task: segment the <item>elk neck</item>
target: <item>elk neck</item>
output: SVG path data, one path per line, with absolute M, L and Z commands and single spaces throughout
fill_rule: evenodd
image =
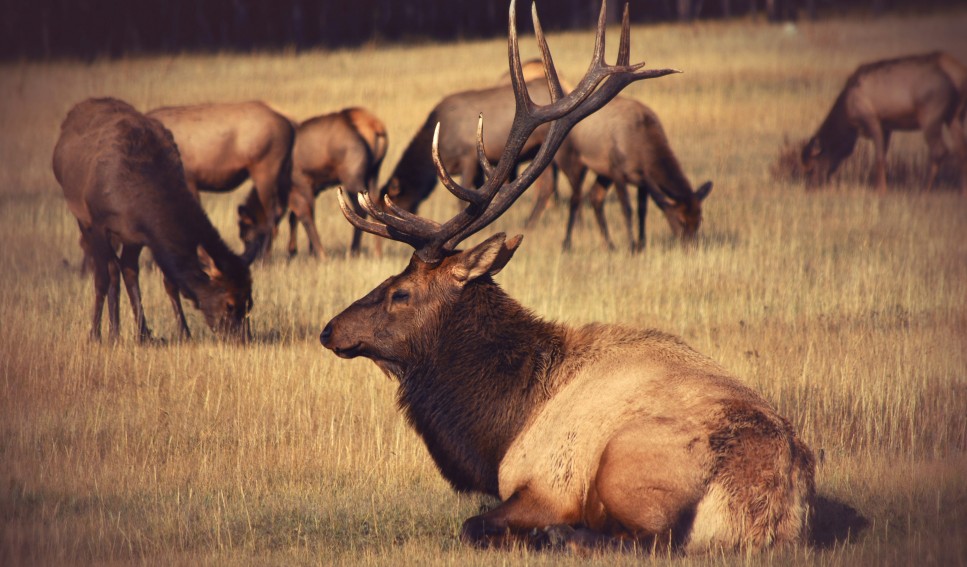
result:
M 422 437 L 442 473 L 457 490 L 498 494 L 498 471 L 501 460 L 530 417 L 552 395 L 554 370 L 564 355 L 564 328 L 542 320 L 504 293 L 488 275 L 464 287 L 458 300 L 441 314 L 416 356 L 416 362 L 405 369 L 400 379 L 399 404 Z
M 390 195 L 395 204 L 411 212 L 415 212 L 420 203 L 426 199 L 437 183 L 436 171 L 432 159 L 431 149 L 434 129 L 436 124 L 436 113 L 433 112 L 405 149 L 391 176 L 398 183 L 399 195 Z
M 850 78 L 836 100 L 830 111 L 818 129 L 816 136 L 820 141 L 824 150 L 832 159 L 839 160 L 851 154 L 855 146 L 858 136 L 857 130 L 850 122 L 847 100 L 851 91 L 857 84 L 858 79 L 855 72 Z

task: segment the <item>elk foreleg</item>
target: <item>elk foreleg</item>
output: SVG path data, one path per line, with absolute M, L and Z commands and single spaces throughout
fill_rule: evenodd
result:
M 875 119 L 870 119 L 866 121 L 865 129 L 867 134 L 871 139 L 874 145 L 875 159 L 875 173 L 877 190 L 879 194 L 884 195 L 887 189 L 886 172 L 886 151 L 888 140 L 879 121 Z
M 569 525 L 577 522 L 577 516 L 569 517 L 556 511 L 556 507 L 527 488 L 517 491 L 495 508 L 483 514 L 469 518 L 463 523 L 460 537 L 463 542 L 481 548 L 508 547 L 516 543 L 535 543 L 530 532 L 535 529 L 542 532 L 547 528 L 563 525 Z
M 86 243 L 86 249 L 91 255 L 95 294 L 90 335 L 92 341 L 101 341 L 101 325 L 104 301 L 109 291 L 110 283 L 108 264 L 113 253 L 109 250 L 105 250 L 102 244 L 103 239 L 98 238 L 90 231 L 81 226 L 82 235 L 81 240 Z
M 179 292 L 177 285 L 166 277 L 164 279 L 164 286 L 170 301 L 177 321 L 179 326 L 180 337 L 184 340 L 189 340 L 191 336 L 183 310 Z
M 133 313 L 138 334 L 139 341 L 143 342 L 151 338 L 151 334 L 145 319 L 139 283 L 139 258 L 142 249 L 142 245 L 125 245 L 122 249 L 120 260 L 120 267 Z
M 525 229 L 533 228 L 539 220 L 544 212 L 548 207 L 551 197 L 557 192 L 556 173 L 556 166 L 553 165 L 540 174 L 535 182 L 536 194 L 532 210 L 525 223 Z
M 321 240 L 316 228 L 314 220 L 314 198 L 310 192 L 307 196 L 304 191 L 294 191 L 291 193 L 289 202 L 291 210 L 301 222 L 306 231 L 309 241 L 309 251 L 311 255 L 323 258 L 326 256 L 325 251 L 322 246 Z M 290 247 L 290 254 L 294 253 Z
M 610 237 L 604 210 L 604 203 L 608 188 L 612 181 L 604 176 L 598 175 L 593 185 L 589 196 L 591 205 L 593 209 L 598 226 L 608 250 L 613 251 L 615 247 Z
M 638 187 L 637 196 L 637 229 L 638 237 L 634 249 L 635 252 L 641 252 L 645 250 L 646 246 L 646 239 L 645 235 L 646 225 L 646 220 L 649 196 L 649 188 L 645 184 L 651 182 L 646 180 Z M 657 190 L 656 186 L 653 190 Z
M 925 190 L 930 191 L 933 189 L 940 167 L 948 152 L 947 147 L 943 139 L 942 130 L 942 123 L 939 121 L 928 124 L 924 129 L 924 134 L 929 149 L 930 157 L 930 165 Z
M 615 181 L 615 187 L 621 208 L 625 224 L 626 233 L 628 240 L 631 252 L 636 252 L 636 242 L 634 236 L 632 225 L 632 210 L 629 193 L 627 188 L 627 184 L 622 181 Z
M 582 164 L 576 163 L 573 165 L 562 166 L 562 170 L 567 178 L 572 190 L 571 197 L 569 203 L 569 211 L 565 238 L 562 244 L 562 249 L 568 252 L 571 248 L 571 238 L 574 226 L 579 219 L 584 179 L 588 170 Z

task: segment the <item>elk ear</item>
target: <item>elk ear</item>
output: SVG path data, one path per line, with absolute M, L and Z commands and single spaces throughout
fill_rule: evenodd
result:
M 214 260 L 210 256 L 201 246 L 197 246 L 197 255 L 203 271 L 208 275 L 210 279 L 216 279 L 220 277 L 222 273 L 215 264 Z
M 451 273 L 454 279 L 461 285 L 478 278 L 486 274 L 493 275 L 499 272 L 509 261 L 522 241 L 523 235 L 518 235 L 508 240 L 505 233 L 498 233 L 471 249 L 461 253 L 456 258 L 454 263 L 451 267 Z
M 702 201 L 707 197 L 711 190 L 713 186 L 712 181 L 707 181 L 699 187 L 695 194 L 697 199 L 700 201 Z
M 389 181 L 386 187 L 386 193 L 392 200 L 400 195 L 401 191 L 398 178 L 394 177 L 389 180 Z M 380 198 L 377 202 L 381 202 Z
M 239 219 L 239 225 L 250 225 L 254 224 L 252 216 L 248 209 L 245 205 L 239 205 L 237 210 Z

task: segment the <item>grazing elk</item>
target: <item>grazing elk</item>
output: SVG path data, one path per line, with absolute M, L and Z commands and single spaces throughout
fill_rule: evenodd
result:
M 111 339 L 119 336 L 119 278 L 123 277 L 141 341 L 151 337 L 143 312 L 139 284 L 139 258 L 142 248 L 147 246 L 164 275 L 165 285 L 184 337 L 190 336 L 178 293 L 183 294 L 203 312 L 207 324 L 217 333 L 244 339 L 248 334 L 247 316 L 252 304 L 250 270 L 245 262 L 229 250 L 189 189 L 173 137 L 160 122 L 142 114 L 123 101 L 108 99 L 89 99 L 73 107 L 63 123 L 52 161 L 54 174 L 80 227 L 83 246 L 93 259 L 95 296 L 91 334 L 93 340 L 100 340 L 103 305 L 107 296 Z
M 510 261 L 522 238 L 497 234 L 462 253 L 454 247 L 501 216 L 549 163 L 570 128 L 634 81 L 669 74 L 673 70 L 641 70 L 642 64 L 629 65 L 627 7 L 617 65 L 603 63 L 605 6 L 599 20 L 592 66 L 570 94 L 563 96 L 535 11 L 532 18 L 553 93 L 549 105 L 534 105 L 521 77 L 513 0 L 510 7 L 509 48 L 517 105 L 515 125 L 500 161 L 494 167 L 485 159 L 481 118 L 477 140 L 487 180 L 479 190 L 464 188 L 451 178 L 440 161 L 438 142 L 432 145 L 438 175 L 446 187 L 469 205 L 442 225 L 408 212 L 384 197 L 384 207 L 376 207 L 364 192 L 360 200 L 372 219 L 360 218 L 339 192 L 342 213 L 360 229 L 414 246 L 410 264 L 333 318 L 320 334 L 321 343 L 342 358 L 366 357 L 399 382 L 398 403 L 424 441 L 440 471 L 457 490 L 489 493 L 503 500 L 496 508 L 463 522 L 462 540 L 478 546 L 497 546 L 519 541 L 536 544 L 563 535 L 571 545 L 592 547 L 612 542 L 662 543 L 689 551 L 763 547 L 802 539 L 813 492 L 814 463 L 810 451 L 766 400 L 677 338 L 657 331 L 596 324 L 576 328 L 541 320 L 502 291 L 492 278 Z M 545 143 L 522 175 L 507 184 L 510 172 L 534 129 L 550 122 Z
M 314 198 L 324 189 L 340 184 L 352 195 L 365 191 L 376 191 L 380 166 L 386 154 L 388 143 L 386 128 L 381 120 L 364 108 L 348 108 L 337 112 L 312 118 L 301 123 L 296 130 L 296 139 L 293 147 L 292 188 L 288 202 L 290 210 L 289 219 L 290 234 L 288 248 L 290 256 L 297 253 L 297 220 L 303 224 L 309 238 L 310 254 L 325 256 L 314 220 Z M 362 231 L 354 229 L 351 248 L 353 254 L 359 253 Z
M 509 80 L 501 78 L 495 86 L 479 90 L 469 90 L 448 95 L 435 106 L 420 129 L 405 149 L 396 167 L 379 193 L 391 197 L 398 206 L 415 213 L 420 203 L 428 198 L 438 181 L 430 155 L 431 144 L 436 123 L 443 124 L 439 139 L 440 156 L 447 169 L 459 172 L 462 182 L 466 184 L 479 180 L 482 172 L 478 164 L 476 149 L 476 133 L 473 127 L 475 118 L 481 114 L 488 116 L 487 129 L 484 134 L 488 160 L 498 159 L 511 130 L 514 113 L 514 92 Z M 549 100 L 543 80 L 536 78 L 537 72 L 529 61 L 524 74 L 528 87 L 536 92 L 533 99 L 541 105 Z M 542 125 L 530 136 L 521 153 L 518 164 L 532 159 L 542 144 L 548 128 Z M 554 191 L 554 172 L 549 170 L 536 181 L 541 193 Z M 540 77 L 545 72 L 541 66 Z
M 603 207 L 608 187 L 613 182 L 616 186 L 632 251 L 644 250 L 645 244 L 645 220 L 649 194 L 664 214 L 674 234 L 685 242 L 693 240 L 702 220 L 702 203 L 712 189 L 712 182 L 705 182 L 696 192 L 684 174 L 657 116 L 652 109 L 633 99 L 618 96 L 600 110 L 575 126 L 557 155 L 556 161 L 572 186 L 569 217 L 563 249 L 570 249 L 572 232 L 581 201 L 583 181 L 588 169 L 597 175 L 589 198 L 600 230 L 608 249 L 615 249 L 609 234 Z M 637 186 L 637 243 L 632 228 L 632 213 L 627 185 Z M 541 206 L 537 201 L 534 209 Z
M 252 179 L 255 191 L 238 209 L 240 236 L 244 243 L 243 258 L 249 263 L 270 250 L 276 228 L 288 198 L 291 179 L 291 154 L 294 137 L 294 128 L 290 120 L 260 101 L 235 103 L 216 103 L 160 108 L 147 112 L 148 116 L 159 120 L 173 134 L 181 156 L 189 189 L 197 196 L 199 191 L 218 192 L 232 192 L 247 179 Z
M 927 190 L 932 189 L 941 163 L 949 153 L 942 134 L 944 124 L 949 128 L 953 152 L 961 172 L 961 190 L 967 195 L 967 141 L 964 130 L 964 122 L 967 111 L 967 67 L 946 53 L 936 52 L 863 64 L 850 76 L 827 116 L 816 133 L 803 148 L 801 158 L 810 186 L 826 182 L 845 158 L 851 154 L 859 135 L 871 139 L 874 145 L 876 182 L 879 193 L 886 192 L 886 154 L 891 134 L 895 130 L 922 130 L 929 148 L 931 164 L 926 185 Z

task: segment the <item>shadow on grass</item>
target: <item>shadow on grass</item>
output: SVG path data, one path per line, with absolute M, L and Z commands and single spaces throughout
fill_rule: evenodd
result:
M 869 526 L 869 521 L 854 508 L 845 503 L 826 496 L 817 495 L 815 502 L 809 544 L 814 547 L 822 549 L 831 548 L 838 544 L 855 542 L 860 533 Z

